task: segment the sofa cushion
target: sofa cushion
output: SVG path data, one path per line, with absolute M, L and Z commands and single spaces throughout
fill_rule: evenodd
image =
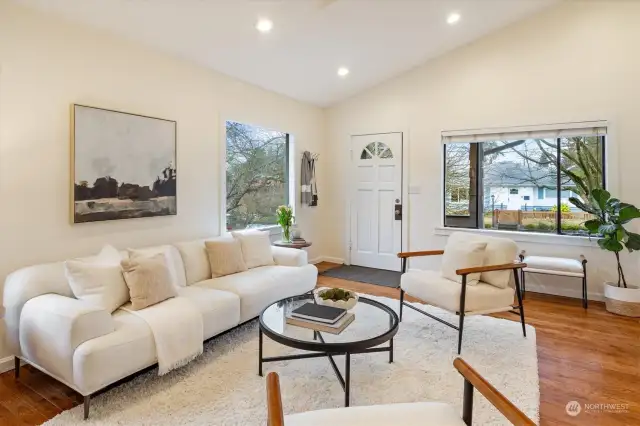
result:
M 265 266 L 256 268 L 243 272 L 200 282 L 194 285 L 199 287 L 215 289 L 232 292 L 240 297 L 240 322 L 246 321 L 259 315 L 261 311 L 269 305 L 279 300 L 311 291 L 315 287 L 317 279 L 317 268 L 313 265 L 307 265 L 300 267 L 274 266 Z
M 244 261 L 240 241 L 234 238 L 220 238 L 218 239 L 205 241 L 205 245 L 212 273 L 212 278 L 215 278 L 245 271 L 248 269 Z
M 456 313 L 460 306 L 460 297 L 462 285 L 454 281 L 448 280 L 435 271 L 409 271 L 401 276 L 401 288 L 407 293 L 427 303 Z M 508 287 L 503 289 L 480 281 L 476 286 L 467 286 L 465 301 L 465 312 L 476 311 L 487 311 L 506 308 L 512 305 L 514 300 L 514 288 Z
M 240 298 L 235 294 L 231 292 L 193 286 L 178 289 L 179 296 L 188 298 L 198 307 L 203 317 L 203 341 L 239 324 L 240 322 Z
M 386 426 L 392 425 L 413 426 L 435 425 L 440 426 L 465 426 L 464 422 L 454 407 L 448 404 L 439 402 L 420 402 L 416 403 L 403 403 L 383 405 L 327 409 L 300 413 L 285 416 L 284 422 L 286 426 Z
M 233 237 L 240 241 L 244 260 L 247 268 L 251 269 L 262 266 L 274 265 L 275 263 L 273 257 L 270 238 L 268 232 L 256 230 L 246 230 L 248 231 L 236 232 L 232 232 Z
M 76 298 L 87 302 L 104 309 L 110 313 L 129 300 L 129 291 L 123 277 L 120 265 L 121 257 L 117 250 L 107 245 L 97 258 L 91 260 L 81 259 L 65 261 L 65 272 L 72 290 Z
M 186 284 L 191 285 L 197 282 L 211 278 L 211 271 L 209 262 L 205 247 L 205 239 L 178 243 L 174 244 L 181 256 L 184 266 L 186 277 Z
M 128 254 L 129 258 L 134 259 L 140 256 L 148 257 L 160 253 L 165 256 L 167 266 L 171 275 L 172 280 L 174 287 L 186 287 L 186 280 L 185 269 L 180 252 L 176 247 L 169 245 L 160 245 L 162 246 L 157 246 L 138 249 L 129 249 Z
M 479 267 L 484 265 L 484 259 L 487 243 L 482 241 L 468 241 L 463 233 L 453 233 L 449 238 L 446 245 L 442 259 L 441 274 L 444 278 L 461 283 L 463 277 L 456 274 L 456 270 L 464 268 Z M 474 286 L 480 279 L 481 273 L 473 273 L 467 275 L 467 285 Z
M 139 310 L 161 302 L 177 295 L 176 288 L 173 284 L 171 274 L 166 263 L 166 258 L 163 253 L 159 253 L 149 257 L 139 256 L 125 260 L 121 263 L 126 284 L 129 289 L 132 310 Z

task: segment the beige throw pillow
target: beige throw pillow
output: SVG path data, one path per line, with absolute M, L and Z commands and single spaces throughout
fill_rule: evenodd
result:
M 172 283 L 172 278 L 169 269 L 166 264 L 165 255 L 160 253 L 150 257 L 139 257 L 132 259 L 122 261 L 122 267 L 124 278 L 129 290 L 133 310 L 139 310 L 158 303 L 178 295 Z
M 205 245 L 207 252 L 211 268 L 212 278 L 220 277 L 244 271 L 248 269 L 244 261 L 240 242 L 239 240 L 228 238 L 230 239 L 219 239 L 211 241 L 205 241 Z
M 269 233 L 257 230 L 248 230 L 250 231 L 232 232 L 232 236 L 240 242 L 244 261 L 248 269 L 256 268 L 260 266 L 273 265 L 275 264 L 273 257 Z
M 478 241 L 459 241 L 456 239 L 450 239 L 445 247 L 444 254 L 442 259 L 441 276 L 445 278 L 462 284 L 462 276 L 456 274 L 456 270 L 466 268 L 477 267 L 484 266 L 484 261 L 485 251 L 487 243 Z M 467 274 L 467 285 L 476 285 L 479 281 L 481 273 Z

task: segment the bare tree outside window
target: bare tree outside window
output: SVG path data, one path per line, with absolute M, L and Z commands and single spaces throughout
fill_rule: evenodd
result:
M 255 228 L 277 224 L 276 213 L 277 206 L 288 204 L 288 157 L 289 137 L 287 133 L 268 130 L 260 127 L 234 122 L 226 122 L 226 221 L 228 230 L 236 229 Z

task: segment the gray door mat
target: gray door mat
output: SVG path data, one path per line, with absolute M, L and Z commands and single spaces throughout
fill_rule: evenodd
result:
M 394 288 L 398 288 L 400 285 L 400 281 L 401 273 L 396 271 L 391 271 L 365 267 L 352 265 L 342 265 L 342 266 L 324 271 L 320 275 L 336 278 L 353 281 L 377 285 Z

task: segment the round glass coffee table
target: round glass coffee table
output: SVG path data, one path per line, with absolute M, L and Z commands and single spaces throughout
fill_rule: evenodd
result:
M 345 393 L 345 406 L 349 406 L 350 384 L 350 357 L 355 354 L 378 352 L 388 352 L 389 362 L 393 362 L 393 338 L 398 331 L 399 321 L 397 314 L 393 309 L 377 301 L 361 297 L 352 311 L 355 315 L 355 320 L 341 333 L 336 335 L 287 324 L 285 319 L 294 309 L 308 302 L 314 303 L 313 294 L 305 295 L 284 299 L 269 305 L 259 316 L 259 347 L 258 374 L 262 377 L 262 363 L 321 357 L 327 357 Z M 267 357 L 263 357 L 263 334 L 280 344 L 308 352 L 294 355 Z M 343 377 L 333 357 L 345 355 L 345 372 Z M 387 341 L 388 345 L 380 346 Z

